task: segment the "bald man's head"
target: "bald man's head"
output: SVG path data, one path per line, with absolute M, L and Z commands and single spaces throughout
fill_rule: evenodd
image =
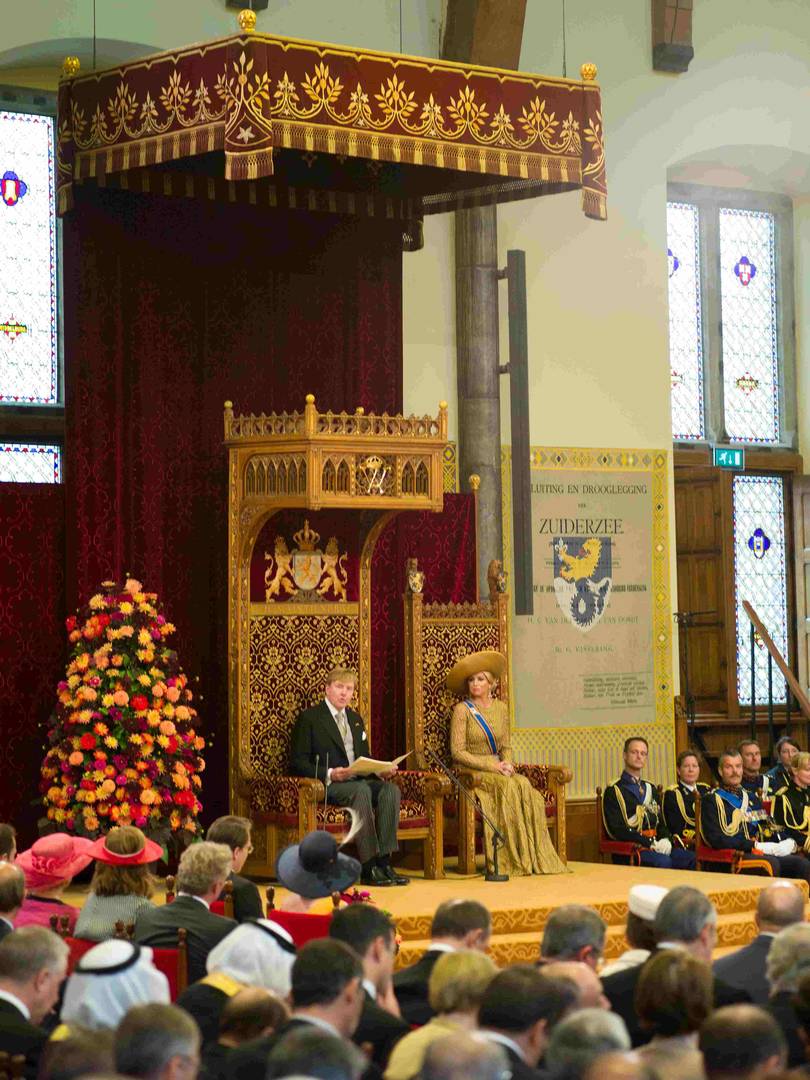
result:
M 791 882 L 786 880 L 776 880 L 760 891 L 758 898 L 756 916 L 759 931 L 776 933 L 788 926 L 804 921 L 805 913 L 805 898 L 801 890 Z
M 593 1008 L 609 1009 L 610 1005 L 603 991 L 601 980 L 592 967 L 585 963 L 578 961 L 554 961 L 541 965 L 542 972 L 551 977 L 559 977 L 569 979 L 577 987 L 578 999 L 574 1009 Z
M 283 1001 L 276 995 L 267 989 L 258 987 L 247 987 L 237 993 L 228 1000 L 221 1015 L 219 1031 L 219 1040 L 224 1046 L 235 1047 L 245 1042 L 274 1032 L 284 1025 L 289 1017 L 289 1012 Z
M 21 869 L 13 863 L 0 862 L 0 915 L 9 918 L 16 914 L 23 902 L 25 891 L 24 875 Z

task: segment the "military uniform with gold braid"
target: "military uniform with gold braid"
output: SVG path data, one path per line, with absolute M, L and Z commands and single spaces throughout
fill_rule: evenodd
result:
M 773 798 L 772 814 L 775 822 L 791 837 L 795 840 L 798 848 L 806 853 L 810 853 L 810 788 L 797 786 L 792 780 L 778 791 Z
M 810 862 L 805 856 L 792 853 L 777 853 L 770 850 L 770 845 L 787 845 L 792 838 L 786 832 L 781 832 L 756 796 L 752 796 L 742 787 L 720 786 L 712 791 L 701 803 L 701 824 L 703 839 L 709 847 L 717 849 L 733 849 L 746 853 L 741 870 L 755 873 L 763 870 L 763 863 L 768 863 L 776 876 L 805 880 L 810 884 Z
M 695 846 L 695 791 L 704 799 L 711 790 L 710 785 L 700 781 L 691 787 L 680 781 L 664 790 L 662 808 L 664 820 L 672 839 L 673 845 L 692 850 Z
M 606 830 L 612 839 L 635 843 L 644 849 L 640 853 L 641 865 L 664 868 L 695 869 L 695 853 L 672 843 L 651 783 L 635 777 L 624 770 L 619 780 L 606 788 L 603 799 L 603 816 Z M 655 850 L 671 845 L 671 851 Z

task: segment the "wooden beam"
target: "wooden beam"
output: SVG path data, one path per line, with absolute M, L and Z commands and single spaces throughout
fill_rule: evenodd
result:
M 448 0 L 442 52 L 443 58 L 460 62 L 480 64 L 515 70 L 519 68 L 526 7 L 527 0 Z
M 692 22 L 693 0 L 651 0 L 652 10 L 652 36 L 653 70 L 673 73 L 682 73 L 686 71 L 694 55 L 692 39 Z

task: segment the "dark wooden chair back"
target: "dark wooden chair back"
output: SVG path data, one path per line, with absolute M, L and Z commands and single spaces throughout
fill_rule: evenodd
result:
M 19 1080 L 24 1076 L 25 1072 L 26 1060 L 24 1055 L 12 1055 L 4 1051 L 0 1051 L 0 1080 Z

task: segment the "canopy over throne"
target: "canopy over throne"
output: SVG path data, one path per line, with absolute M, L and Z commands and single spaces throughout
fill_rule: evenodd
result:
M 297 713 L 322 698 L 328 671 L 338 665 L 358 671 L 357 708 L 366 721 L 372 755 L 375 735 L 370 690 L 372 639 L 370 612 L 372 555 L 379 535 L 393 515 L 407 509 L 440 511 L 443 504 L 443 459 L 447 433 L 446 403 L 441 403 L 437 418 L 319 412 L 310 394 L 302 412 L 236 417 L 229 402 L 225 408 L 225 440 L 229 450 L 229 600 L 230 784 L 231 806 L 255 820 L 253 870 L 271 874 L 278 850 L 318 825 L 343 831 L 344 810 L 326 805 L 324 785 L 316 779 L 289 775 L 289 739 Z M 402 790 L 399 837 L 421 840 L 426 876 L 442 876 L 442 802 L 450 787 L 440 774 L 405 770 L 395 778 Z

